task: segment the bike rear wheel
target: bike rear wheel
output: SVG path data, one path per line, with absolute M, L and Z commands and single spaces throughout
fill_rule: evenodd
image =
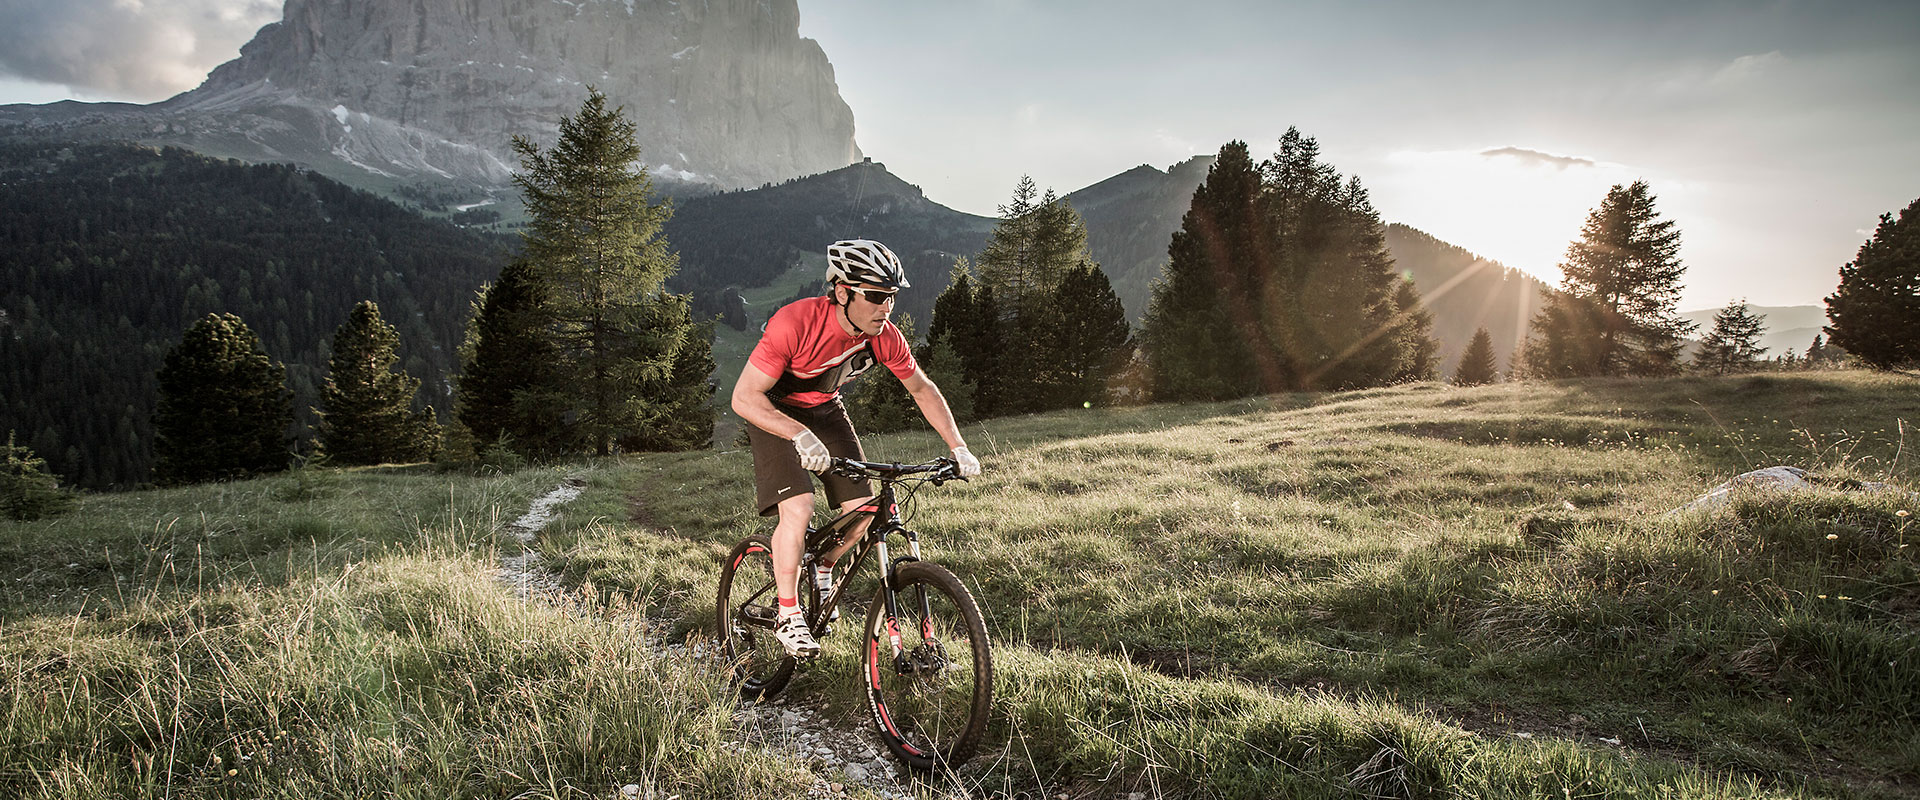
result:
M 773 636 L 773 624 L 777 618 L 777 594 L 774 582 L 771 541 L 767 535 L 755 535 L 742 540 L 729 555 L 722 566 L 716 604 L 716 630 L 721 656 L 744 700 L 769 698 L 779 693 L 791 679 L 796 663 Z M 815 604 L 811 581 L 801 581 L 800 601 L 811 611 Z
M 863 669 L 871 714 L 880 737 L 899 760 L 920 771 L 956 767 L 972 756 L 986 727 L 992 692 L 991 655 L 983 619 L 973 598 L 958 578 L 942 566 L 923 562 L 908 562 L 896 569 L 893 582 L 897 618 L 889 618 L 885 586 L 880 589 L 868 610 Z M 897 634 L 901 648 L 897 655 L 893 643 Z

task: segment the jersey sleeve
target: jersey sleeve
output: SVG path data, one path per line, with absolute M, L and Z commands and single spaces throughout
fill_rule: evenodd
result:
M 898 378 L 903 381 L 911 377 L 917 370 L 917 364 L 907 343 L 897 327 L 888 321 L 885 328 L 873 341 L 874 357 L 882 363 Z
M 749 357 L 749 363 L 765 374 L 778 380 L 787 370 L 798 346 L 800 334 L 799 316 L 792 304 L 777 311 L 768 322 L 760 339 Z

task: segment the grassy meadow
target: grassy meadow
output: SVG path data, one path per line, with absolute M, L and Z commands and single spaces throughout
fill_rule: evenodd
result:
M 925 796 L 1458 797 L 1908 797 L 1920 795 L 1920 505 L 1915 499 L 1920 386 L 1911 376 L 1823 372 L 1728 377 L 1511 384 L 1465 389 L 1435 384 L 1213 404 L 1084 410 L 984 422 L 966 431 L 988 472 L 973 482 L 923 490 L 910 506 L 928 556 L 955 569 L 980 599 L 996 644 L 996 712 L 984 751 L 958 775 L 923 785 Z M 631 782 L 660 797 L 803 796 L 812 777 L 797 759 L 731 748 L 730 698 L 710 665 L 655 655 L 645 639 L 707 636 L 717 563 L 733 541 L 765 524 L 750 512 L 750 455 L 733 450 L 645 455 L 478 478 L 414 468 L 308 472 L 228 485 L 89 497 L 79 513 L 52 522 L 0 524 L 0 796 L 236 796 L 604 797 Z M 597 613 L 583 615 L 519 599 L 492 577 L 500 553 L 517 550 L 500 528 L 567 476 L 588 484 L 538 542 L 544 557 Z M 787 695 L 865 731 L 851 639 L 837 632 Z M 1745 495 L 1720 513 L 1666 513 L 1738 473 L 1775 464 L 1812 469 L 1822 487 L 1793 495 Z M 936 437 L 918 433 L 868 438 L 868 456 L 911 461 L 941 454 Z M 1861 481 L 1889 481 L 1902 491 L 1858 492 Z

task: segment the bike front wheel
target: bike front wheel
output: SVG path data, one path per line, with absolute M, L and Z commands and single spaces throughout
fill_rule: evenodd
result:
M 729 555 L 722 566 L 716 604 L 717 637 L 721 656 L 743 699 L 752 700 L 772 697 L 780 692 L 790 681 L 797 661 L 788 656 L 772 633 L 777 618 L 777 593 L 774 581 L 771 541 L 767 535 L 755 535 L 742 540 Z M 811 609 L 813 602 L 812 591 L 802 592 L 802 601 Z
M 898 759 L 919 771 L 956 767 L 972 756 L 986 728 L 992 693 L 991 653 L 983 619 L 974 599 L 957 577 L 943 567 L 925 562 L 908 562 L 896 569 L 892 583 L 893 603 L 888 603 L 888 589 L 883 584 L 869 609 L 865 629 L 864 673 L 871 714 L 881 739 Z

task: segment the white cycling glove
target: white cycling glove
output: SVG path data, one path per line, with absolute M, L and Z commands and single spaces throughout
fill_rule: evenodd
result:
M 814 472 L 820 472 L 830 468 L 830 454 L 827 448 L 812 431 L 806 430 L 795 437 L 792 441 L 798 454 L 800 463 L 804 469 Z
M 969 450 L 965 445 L 952 450 L 953 455 L 959 469 L 960 476 L 966 478 L 977 476 L 981 470 L 980 462 Z

